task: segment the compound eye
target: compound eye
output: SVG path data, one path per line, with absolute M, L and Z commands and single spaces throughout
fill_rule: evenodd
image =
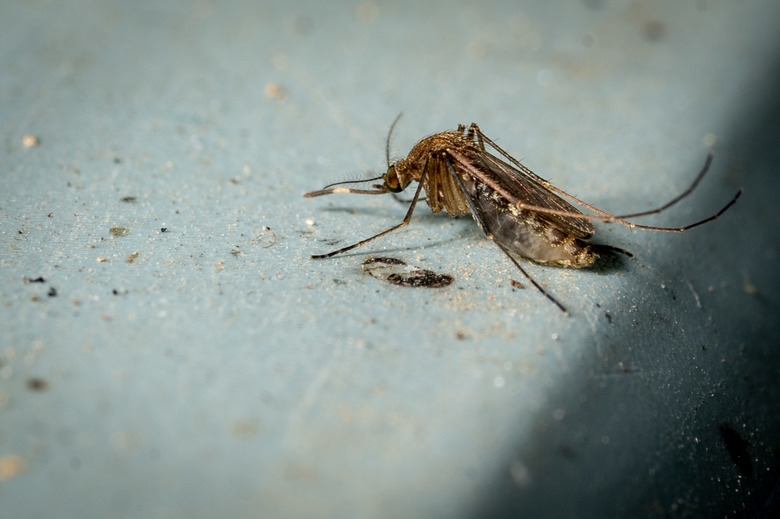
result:
M 393 193 L 397 193 L 403 191 L 403 187 L 401 185 L 397 174 L 394 166 L 390 166 L 390 167 L 384 177 L 385 186 L 389 192 Z

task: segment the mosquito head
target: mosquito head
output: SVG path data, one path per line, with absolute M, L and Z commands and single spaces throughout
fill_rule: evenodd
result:
M 403 191 L 406 186 L 402 185 L 398 174 L 396 170 L 396 165 L 392 163 L 389 167 L 387 171 L 383 176 L 384 182 L 384 186 L 389 192 L 394 193 L 398 193 Z
M 412 181 L 418 179 L 420 175 L 416 174 L 415 165 L 407 159 L 401 159 L 390 165 L 387 171 L 382 177 L 386 191 L 392 193 L 399 193 L 405 190 Z

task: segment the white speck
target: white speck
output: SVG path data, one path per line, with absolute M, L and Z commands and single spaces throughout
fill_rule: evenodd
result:
M 704 145 L 708 147 L 712 147 L 716 144 L 718 140 L 717 136 L 711 133 L 707 133 L 707 134 L 703 136 L 702 141 Z
M 33 135 L 28 134 L 23 136 L 22 142 L 24 147 L 26 148 L 30 148 L 34 147 L 38 145 L 38 138 Z
M 499 375 L 495 377 L 493 383 L 496 388 L 500 388 L 504 387 L 505 383 L 505 381 L 504 377 Z
M 694 297 L 696 304 L 698 308 L 702 308 L 699 296 L 692 285 L 689 280 L 686 279 L 685 282 L 692 293 Z
M 552 333 L 551 336 L 552 340 L 558 340 L 559 337 L 557 333 Z
M 507 371 L 511 371 L 513 367 L 512 363 L 510 362 L 505 362 L 504 365 L 504 369 Z
M 315 220 L 311 218 L 309 218 L 305 220 L 305 224 L 308 226 L 314 226 L 315 224 Z
M 529 470 L 523 462 L 519 460 L 513 460 L 510 464 L 509 469 L 509 473 L 512 480 L 516 485 L 520 486 L 524 486 L 528 485 L 531 481 L 531 476 Z

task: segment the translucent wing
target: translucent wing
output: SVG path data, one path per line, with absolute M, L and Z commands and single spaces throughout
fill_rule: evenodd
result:
M 564 215 L 537 213 L 538 218 L 546 221 L 563 232 L 577 238 L 587 240 L 595 234 L 595 228 L 588 218 L 575 216 L 583 213 L 541 184 L 545 181 L 519 163 L 511 164 L 484 150 L 477 152 L 472 151 L 466 156 L 456 151 L 451 153 L 456 167 L 465 171 L 506 199 L 509 205 L 521 204 L 569 213 Z

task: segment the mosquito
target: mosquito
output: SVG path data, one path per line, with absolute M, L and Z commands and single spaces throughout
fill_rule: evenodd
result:
M 607 245 L 588 242 L 595 233 L 594 220 L 619 223 L 631 228 L 668 232 L 683 232 L 717 219 L 736 202 L 742 193 L 741 188 L 726 205 L 716 213 L 702 220 L 680 227 L 663 227 L 637 224 L 626 219 L 660 213 L 686 197 L 695 189 L 710 167 L 713 156 L 709 154 L 702 169 L 689 187 L 671 201 L 655 209 L 617 216 L 597 208 L 561 190 L 520 163 L 484 134 L 475 123 L 432 135 L 419 141 L 406 157 L 391 164 L 389 158 L 389 139 L 400 116 L 391 124 L 386 151 L 388 168 L 385 174 L 370 179 L 335 183 L 305 194 L 306 198 L 339 193 L 374 195 L 402 193 L 414 180 L 417 186 L 405 216 L 400 223 L 361 241 L 328 253 L 313 255 L 312 259 L 328 258 L 354 249 L 408 225 L 423 190 L 426 201 L 433 213 L 444 212 L 451 216 L 471 214 L 488 239 L 495 243 L 529 282 L 564 313 L 568 315 L 567 309 L 530 276 L 518 261 L 518 256 L 542 264 L 574 268 L 592 267 L 601 251 L 613 251 L 632 256 L 627 251 Z M 377 182 L 368 189 L 345 187 L 348 183 Z M 563 199 L 578 205 L 595 214 L 585 214 Z

